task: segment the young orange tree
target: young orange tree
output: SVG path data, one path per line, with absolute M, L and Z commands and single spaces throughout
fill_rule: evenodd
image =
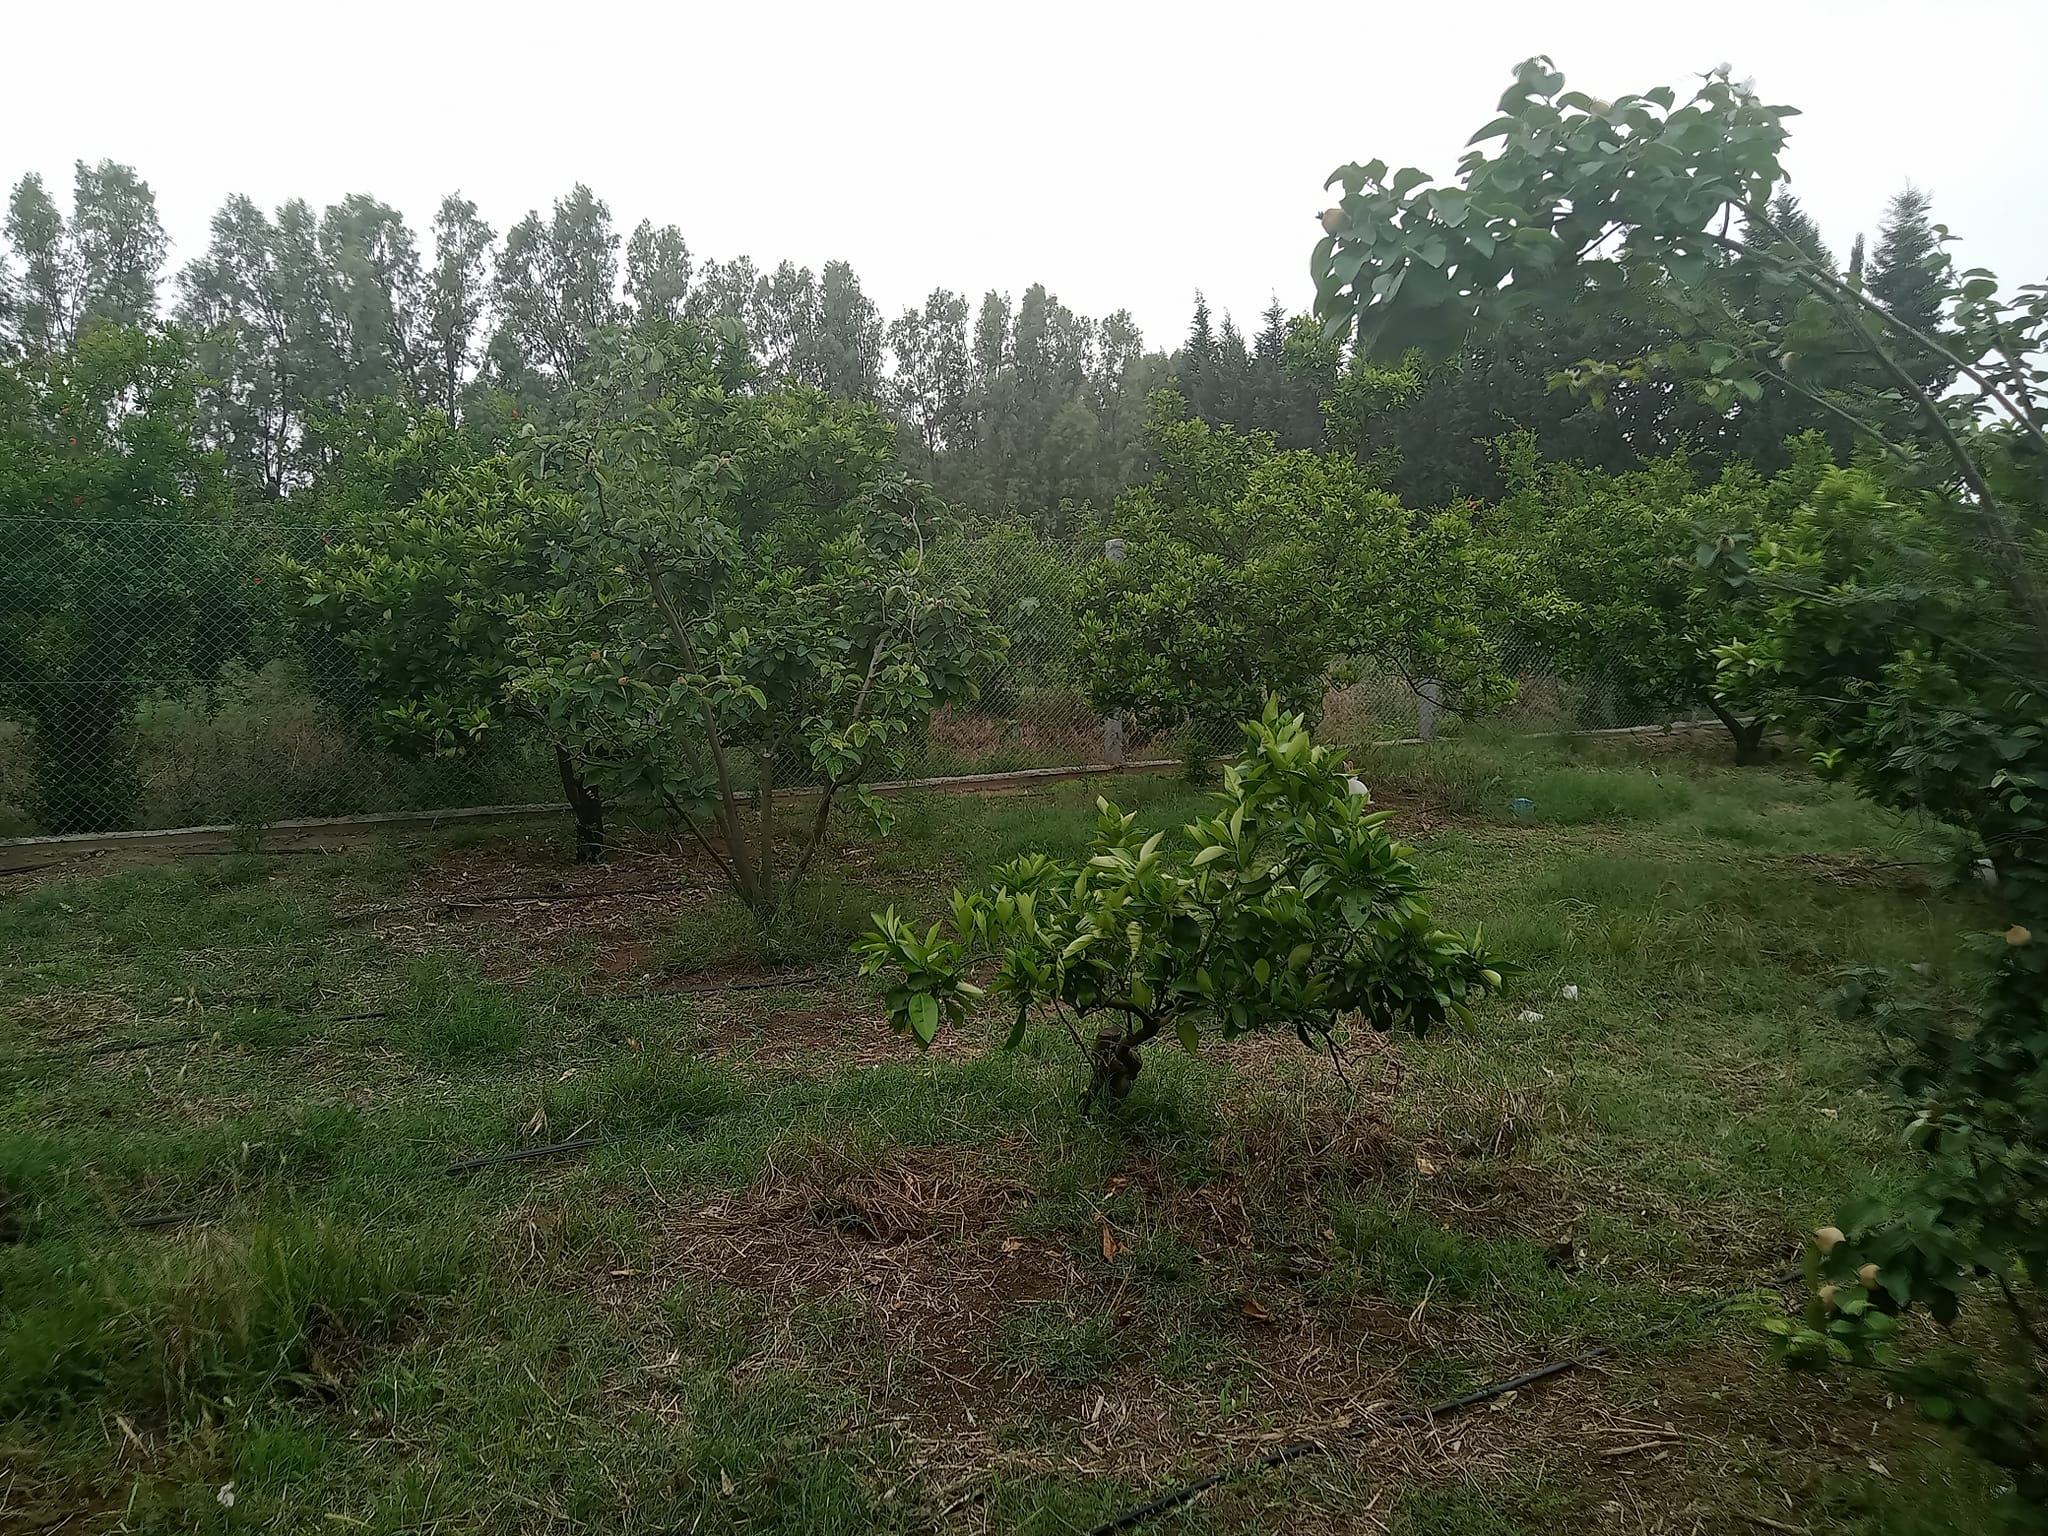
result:
M 1012 1014 L 1009 1044 L 1019 1043 L 1035 1010 L 1060 1024 L 1090 1068 L 1084 1106 L 1127 1096 L 1142 1066 L 1141 1048 L 1162 1036 L 1195 1053 L 1203 1040 L 1281 1028 L 1336 1055 L 1335 1032 L 1350 1017 L 1373 1029 L 1424 1031 L 1451 1018 L 1470 1019 L 1470 1004 L 1501 986 L 1503 963 L 1490 957 L 1479 934 L 1465 935 L 1437 925 L 1409 852 L 1385 831 L 1392 813 L 1374 811 L 1333 750 L 1314 744 L 1302 715 L 1285 715 L 1273 699 L 1260 719 L 1243 724 L 1244 752 L 1225 772 L 1216 812 L 1187 826 L 1173 847 L 1162 832 L 1141 839 L 1133 817 L 1103 800 L 1091 856 L 1076 866 L 1034 853 L 1003 867 L 982 892 L 954 892 L 949 920 L 921 931 L 890 908 L 858 947 L 864 973 L 891 977 L 886 999 L 891 1023 L 929 1047 L 942 1023 L 961 1024 L 990 991 Z M 968 977 L 986 958 L 997 962 L 987 990 Z

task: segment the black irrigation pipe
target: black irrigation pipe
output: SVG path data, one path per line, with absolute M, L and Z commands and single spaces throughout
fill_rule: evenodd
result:
M 207 1219 L 215 1215 L 215 1211 L 204 1209 L 196 1209 L 129 1218 L 122 1223 L 125 1227 L 137 1230 L 157 1229 L 180 1225 L 192 1221 Z
M 1087 1536 L 1115 1536 L 1190 1503 L 1208 1491 L 1235 1479 L 1330 1450 L 1329 1441 L 1305 1439 L 1288 1443 L 1249 1462 L 1219 1470 L 1092 1527 Z M 1397 1429 L 1432 1421 L 1499 1398 L 1511 1392 L 1591 1365 L 1616 1353 L 1619 1345 L 1603 1344 L 1424 1408 L 1394 1415 L 1383 1424 L 1385 1429 Z M 1695 1316 L 1702 1319 L 1714 1316 L 1736 1302 L 1738 1296 L 1723 1296 L 1700 1308 Z M 1771 1282 L 1779 1288 L 1796 1282 L 1800 1276 L 1790 1274 Z M 1673 1321 L 1652 1332 L 1660 1332 L 1676 1325 Z

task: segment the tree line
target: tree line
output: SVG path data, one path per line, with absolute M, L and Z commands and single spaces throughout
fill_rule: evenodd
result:
M 1146 474 L 1148 397 L 1172 386 L 1202 420 L 1271 434 L 1281 447 L 1350 451 L 1408 505 L 1426 509 L 1504 493 L 1493 440 L 1509 430 L 1535 431 L 1547 455 L 1614 471 L 1679 448 L 1777 467 L 1785 437 L 1811 427 L 1842 437 L 1823 409 L 1778 395 L 1730 418 L 1676 387 L 1596 403 L 1550 386 L 1574 362 L 1654 345 L 1669 326 L 1652 296 L 1626 317 L 1531 316 L 1438 361 L 1367 370 L 1276 300 L 1249 337 L 1197 293 L 1188 333 L 1172 352 L 1149 348 L 1128 309 L 1098 319 L 1074 312 L 1043 285 L 979 300 L 946 288 L 887 320 L 846 262 L 762 269 L 749 257 L 698 260 L 679 226 L 644 220 L 622 235 L 605 201 L 584 184 L 499 232 L 459 193 L 442 198 L 424 241 L 391 204 L 357 193 L 322 210 L 296 198 L 269 212 L 236 194 L 215 213 L 206 250 L 166 280 L 169 245 L 151 188 L 131 166 L 76 164 L 68 213 L 39 174 L 26 174 L 10 191 L 0 257 L 0 358 L 61 353 L 95 321 L 134 326 L 169 318 L 185 331 L 204 382 L 198 403 L 201 445 L 220 452 L 242 500 L 278 499 L 307 484 L 333 452 L 320 428 L 355 403 L 397 397 L 487 426 L 558 418 L 600 332 L 662 320 L 735 318 L 745 325 L 762 378 L 880 404 L 897 422 L 901 457 L 945 496 L 987 518 L 1021 520 L 1062 535 Z M 1878 298 L 1926 327 L 1940 324 L 1931 272 L 1939 247 L 1926 195 L 1909 189 L 1893 200 L 1867 268 L 1859 236 L 1849 262 Z M 1781 194 L 1773 210 L 1782 237 L 1832 260 L 1797 202 Z
M 39 174 L 25 175 L 10 192 L 0 261 L 0 356 L 33 357 L 66 351 L 93 322 L 136 326 L 167 318 L 187 332 L 205 383 L 199 404 L 202 442 L 221 453 L 244 498 L 279 498 L 308 483 L 330 454 L 318 428 L 353 404 L 394 396 L 478 422 L 559 418 L 569 389 L 592 369 L 592 339 L 609 328 L 731 316 L 745 325 L 762 378 L 883 405 L 898 422 L 904 457 L 948 493 L 1000 515 L 1027 512 L 1057 523 L 1060 507 L 1104 500 L 1136 475 L 1146 396 L 1172 378 L 1168 357 L 1148 349 L 1128 310 L 1098 320 L 1075 312 L 1039 283 L 1017 297 L 991 291 L 977 305 L 945 287 L 888 320 L 846 262 L 761 268 L 750 258 L 698 260 L 680 228 L 646 221 L 622 234 L 605 202 L 583 184 L 499 232 L 460 194 L 443 198 L 424 240 L 392 205 L 357 194 L 321 210 L 297 198 L 269 212 L 237 194 L 214 214 L 207 249 L 167 280 L 168 243 L 150 186 L 129 166 L 77 164 L 68 213 Z

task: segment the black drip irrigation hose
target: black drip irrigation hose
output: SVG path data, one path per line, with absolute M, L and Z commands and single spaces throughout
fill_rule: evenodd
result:
M 611 1137 L 599 1136 L 575 1139 L 553 1144 L 477 1156 L 450 1164 L 445 1171 L 449 1176 L 495 1165 L 533 1160 L 586 1150 L 607 1143 Z
M 1328 1441 L 1315 1439 L 1293 1441 L 1246 1463 L 1226 1467 L 1115 1516 L 1091 1529 L 1087 1536 L 1115 1536 L 1190 1503 L 1212 1489 L 1239 1478 L 1332 1449 Z M 1382 1427 L 1396 1430 L 1448 1416 L 1506 1395 L 1511 1392 L 1590 1365 L 1616 1353 L 1617 1345 L 1603 1344 L 1438 1403 L 1391 1416 Z M 1695 1314 L 1703 1320 L 1736 1303 L 1740 1296 L 1723 1296 L 1709 1303 Z M 1798 1274 L 1779 1277 L 1771 1283 L 1780 1289 L 1799 1280 Z M 1675 1320 L 1651 1332 L 1653 1336 L 1675 1325 Z

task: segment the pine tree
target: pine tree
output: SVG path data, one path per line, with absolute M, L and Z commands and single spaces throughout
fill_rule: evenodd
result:
M 1899 319 L 1924 331 L 1932 331 L 1941 325 L 1945 278 L 1949 262 L 1941 249 L 1929 218 L 1930 200 L 1927 194 L 1909 186 L 1890 200 L 1877 243 L 1868 260 L 1866 285 L 1869 294 Z
M 1311 448 L 1320 445 L 1323 430 L 1319 399 L 1313 386 L 1287 369 L 1287 349 L 1290 321 L 1285 307 L 1275 298 L 1261 316 L 1262 324 L 1253 344 L 1251 364 L 1251 426 L 1273 434 L 1282 448 Z
M 1231 316 L 1226 314 L 1217 342 L 1217 360 L 1209 410 L 1203 413 L 1209 419 L 1236 427 L 1249 427 L 1255 409 L 1251 387 L 1252 366 L 1249 348 Z
M 1781 191 L 1769 204 L 1769 219 L 1777 239 L 1823 267 L 1832 268 L 1833 258 L 1822 238 L 1817 226 L 1795 197 Z
M 1214 407 L 1220 349 L 1213 329 L 1211 313 L 1203 293 L 1198 290 L 1195 297 L 1195 308 L 1188 338 L 1173 361 L 1174 383 L 1195 415 L 1208 417 Z

